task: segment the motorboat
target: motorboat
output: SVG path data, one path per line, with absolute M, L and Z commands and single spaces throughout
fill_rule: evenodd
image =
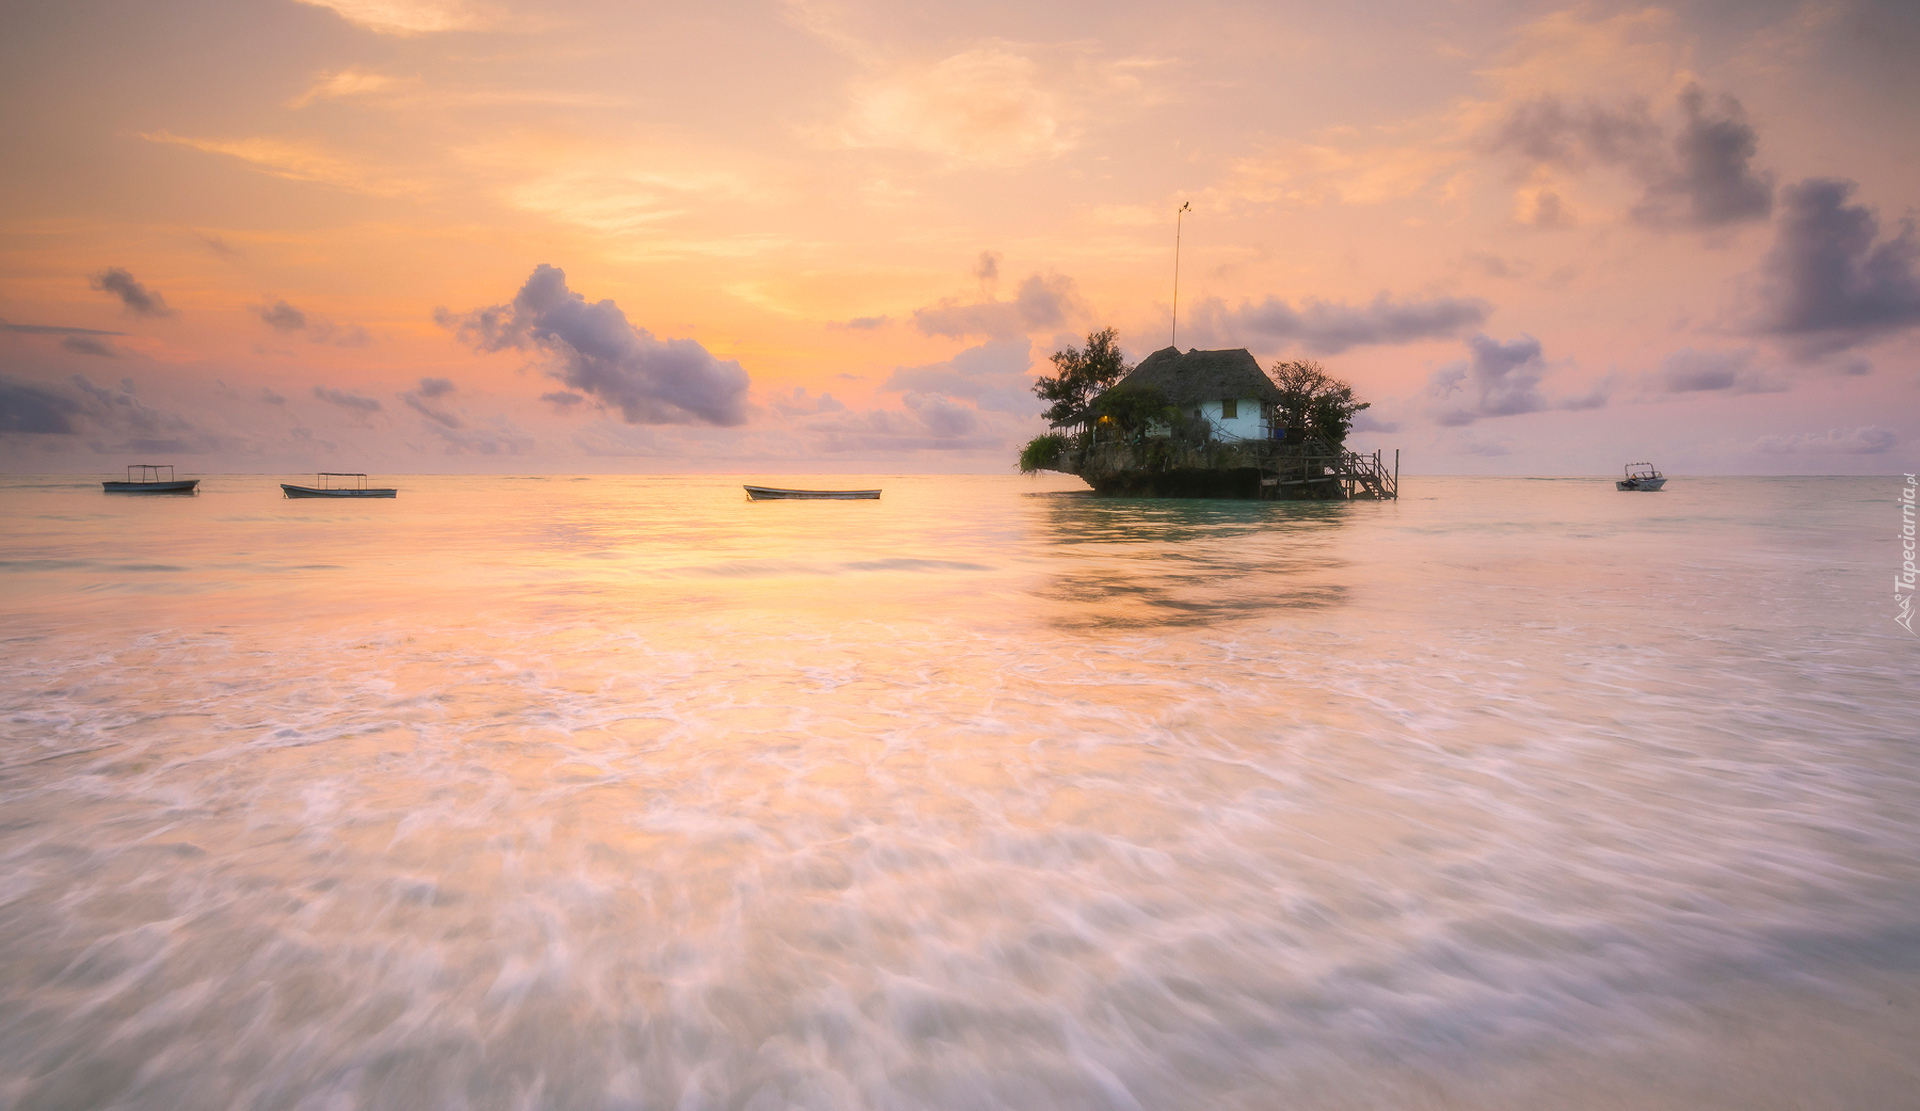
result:
M 321 472 L 316 474 L 316 486 L 307 486 L 285 483 L 280 484 L 285 496 L 289 498 L 395 498 L 398 494 L 396 488 L 372 488 L 367 485 L 368 476 L 364 473 L 334 472 Z
M 862 490 L 812 490 L 773 488 L 751 485 L 743 485 L 749 500 L 785 500 L 808 499 L 849 500 L 878 500 L 881 495 L 880 489 Z
M 193 494 L 200 479 L 176 479 L 173 465 L 130 465 L 127 469 L 127 477 L 125 481 L 111 480 L 103 482 L 104 491 L 112 493 L 164 494 Z M 164 470 L 165 478 L 160 476 Z
M 1634 463 L 1624 466 L 1625 478 L 1616 481 L 1616 488 L 1620 491 L 1659 491 L 1667 479 L 1649 463 Z

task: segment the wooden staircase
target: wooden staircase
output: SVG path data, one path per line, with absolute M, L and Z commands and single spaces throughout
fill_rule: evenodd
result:
M 1263 497 L 1276 499 L 1300 494 L 1327 498 L 1397 500 L 1398 451 L 1392 468 L 1388 467 L 1380 450 L 1369 455 L 1340 451 L 1276 456 L 1265 461 L 1262 468 L 1261 493 Z

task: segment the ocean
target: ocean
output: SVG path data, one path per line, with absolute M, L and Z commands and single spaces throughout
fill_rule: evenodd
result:
M 1920 1108 L 1920 641 L 1894 622 L 1901 478 L 1676 478 L 1659 494 L 1617 493 L 1608 479 L 1405 478 L 1399 502 L 1277 503 L 1095 499 L 1062 476 L 399 477 L 392 502 L 283 501 L 272 476 L 209 476 L 192 498 L 104 496 L 96 478 L 4 477 L 0 491 L 0 1108 L 633 1109 Z M 748 503 L 740 481 L 885 488 L 881 501 Z

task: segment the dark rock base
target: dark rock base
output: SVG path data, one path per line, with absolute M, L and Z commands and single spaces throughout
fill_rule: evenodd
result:
M 1201 469 L 1188 468 L 1159 471 L 1135 471 L 1081 476 L 1102 496 L 1186 498 L 1257 498 L 1261 496 L 1260 472 L 1257 468 Z

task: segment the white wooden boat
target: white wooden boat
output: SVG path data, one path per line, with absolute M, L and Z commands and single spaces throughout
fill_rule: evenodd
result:
M 775 488 L 750 485 L 743 485 L 750 500 L 830 499 L 835 500 L 878 500 L 881 495 L 880 489 L 864 490 L 810 490 Z
M 306 486 L 284 483 L 280 484 L 285 496 L 289 498 L 395 498 L 398 491 L 394 488 L 372 488 L 367 485 L 368 476 L 364 473 L 323 472 L 316 474 L 316 486 Z
M 200 479 L 175 479 L 173 465 L 130 465 L 127 469 L 127 479 L 123 481 L 111 480 L 103 482 L 104 491 L 116 493 L 164 494 L 190 494 L 195 492 Z M 166 472 L 165 478 L 160 477 L 161 470 Z
M 1667 479 L 1649 463 L 1635 463 L 1626 465 L 1624 478 L 1615 482 L 1618 491 L 1659 491 Z

